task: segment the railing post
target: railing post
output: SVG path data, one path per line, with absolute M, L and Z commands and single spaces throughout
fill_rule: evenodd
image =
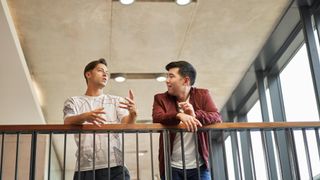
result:
M 260 133 L 264 139 L 265 157 L 267 168 L 268 175 L 269 179 L 276 180 L 278 179 L 276 161 L 274 153 L 274 148 L 272 138 L 272 132 L 267 131 L 267 132 Z M 256 73 L 257 85 L 260 103 L 261 111 L 263 122 L 270 122 L 269 113 L 267 103 L 266 89 L 264 81 L 264 75 L 263 71 L 257 71 Z
M 31 152 L 30 163 L 29 180 L 35 180 L 35 175 L 36 163 L 37 143 L 37 132 L 33 131 L 32 133 L 31 142 Z

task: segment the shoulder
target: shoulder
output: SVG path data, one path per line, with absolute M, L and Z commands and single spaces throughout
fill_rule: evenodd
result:
M 209 90 L 208 89 L 200 88 L 193 87 L 192 90 L 192 92 L 196 95 L 204 95 L 209 94 Z
M 73 97 L 68 97 L 65 102 L 65 103 L 70 102 L 74 103 L 78 101 L 84 100 L 87 98 L 84 96 L 71 96 Z
M 166 95 L 166 93 L 159 93 L 154 95 L 156 97 L 165 97 Z
M 164 92 L 166 93 L 159 93 L 155 95 L 154 96 L 155 99 L 162 100 L 169 99 L 172 97 L 167 93 L 169 92 Z
M 69 97 L 65 100 L 65 104 L 68 103 L 73 103 L 79 99 L 81 98 L 78 96 L 71 96 L 73 97 Z

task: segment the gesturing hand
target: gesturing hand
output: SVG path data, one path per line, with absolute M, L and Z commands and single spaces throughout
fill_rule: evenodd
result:
M 106 119 L 100 115 L 106 114 L 105 113 L 103 106 L 102 108 L 99 108 L 89 112 L 84 113 L 84 117 L 85 121 L 89 122 L 90 123 L 94 124 L 100 127 L 100 124 L 104 124 L 105 121 L 106 123 Z
M 181 120 L 182 123 L 186 125 L 188 131 L 195 132 L 197 131 L 197 126 L 202 127 L 202 125 L 200 121 L 194 117 L 190 115 L 182 113 L 178 113 L 177 116 L 177 118 Z
M 194 117 L 196 116 L 194 110 L 193 106 L 191 106 L 193 105 L 187 102 L 180 102 L 179 104 L 178 102 L 179 107 L 185 112 L 183 113 L 190 115 Z
M 119 102 L 122 104 L 118 107 L 126 109 L 129 111 L 130 115 L 132 115 L 136 116 L 137 112 L 135 103 L 134 99 L 134 95 L 132 90 L 129 90 L 129 97 L 124 98 L 128 101 L 126 102 Z

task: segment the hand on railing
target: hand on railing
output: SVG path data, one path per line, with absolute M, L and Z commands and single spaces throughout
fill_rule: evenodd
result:
M 178 112 L 177 117 L 186 127 L 188 131 L 192 132 L 196 132 L 198 127 L 202 127 L 202 125 L 200 121 L 194 117 L 190 115 L 183 113 L 179 113 Z
M 66 118 L 65 117 L 64 124 L 69 125 L 81 125 L 85 122 L 87 122 L 95 125 L 99 127 L 101 127 L 101 124 L 105 124 L 103 123 L 106 122 L 105 115 L 104 117 L 105 112 L 103 106 L 92 111 L 86 112 L 78 115 L 70 116 Z
M 101 108 L 99 108 L 89 112 L 84 113 L 83 116 L 84 114 L 84 119 L 86 119 L 86 121 L 93 124 L 98 126 L 98 127 L 102 126 L 99 124 L 104 124 L 105 121 L 106 123 L 106 119 L 104 117 L 105 112 L 103 107 Z

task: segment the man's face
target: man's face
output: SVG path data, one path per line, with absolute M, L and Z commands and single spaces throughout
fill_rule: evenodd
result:
M 188 81 L 186 77 L 182 77 L 178 72 L 179 72 L 179 68 L 172 68 L 168 70 L 166 82 L 169 95 L 177 96 L 185 91 L 187 84 L 188 86 Z
M 101 88 L 105 87 L 109 78 L 109 73 L 107 67 L 103 64 L 99 63 L 95 68 L 88 72 L 86 74 L 88 82 L 88 84 L 90 83 L 94 85 L 99 86 Z

